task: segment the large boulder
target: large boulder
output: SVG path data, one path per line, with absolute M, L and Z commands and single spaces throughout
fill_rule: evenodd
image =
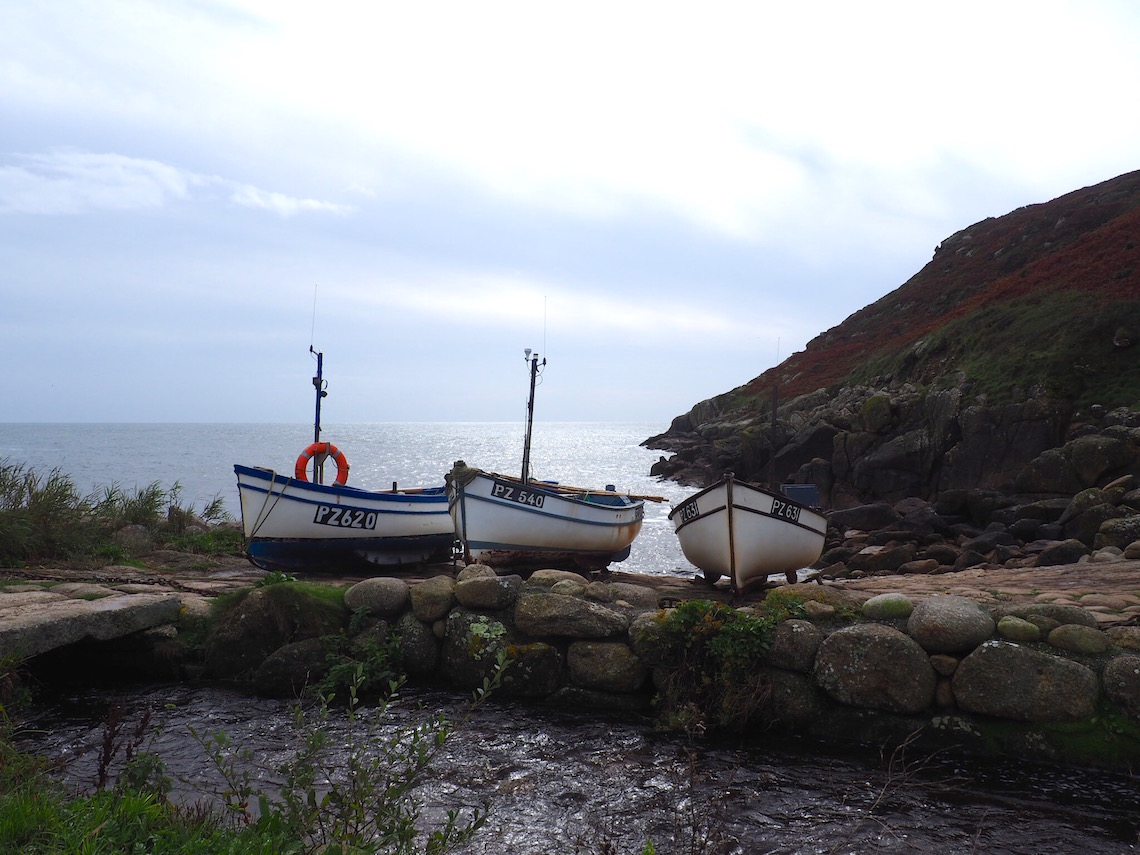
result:
M 254 689 L 259 696 L 275 698 L 300 698 L 305 689 L 320 681 L 329 672 L 328 647 L 323 639 L 311 638 L 281 646 L 261 662 L 254 675 Z
M 636 692 L 646 681 L 647 669 L 626 643 L 619 642 L 575 641 L 568 646 L 567 663 L 572 683 L 583 688 L 608 692 Z
M 346 591 L 344 597 L 345 606 L 353 612 L 366 607 L 370 613 L 379 617 L 395 617 L 404 611 L 410 600 L 410 588 L 405 580 L 393 577 L 375 577 L 360 581 Z
M 423 623 L 411 612 L 407 612 L 396 621 L 393 630 L 399 641 L 404 668 L 410 676 L 425 677 L 434 674 L 438 666 L 440 657 L 440 645 L 431 630 L 430 625 Z
M 993 635 L 995 622 L 992 616 L 975 602 L 967 598 L 953 595 L 942 595 L 928 598 L 917 605 L 908 619 L 907 632 L 925 651 L 932 653 L 958 653 L 971 650 Z
M 1140 656 L 1129 654 L 1113 658 L 1105 666 L 1102 677 L 1106 695 L 1109 699 L 1123 708 L 1132 718 L 1140 720 Z
M 1090 553 L 1089 546 L 1077 539 L 1067 539 L 1062 541 L 1058 541 L 1049 545 L 1038 554 L 1035 561 L 1035 566 L 1055 566 L 1076 563 L 1083 557 Z
M 579 597 L 556 593 L 524 592 L 518 599 L 515 611 L 515 624 L 519 631 L 534 637 L 563 636 L 573 638 L 607 638 L 625 634 L 628 629 L 630 620 L 628 615 L 605 606 Z
M 522 585 L 522 578 L 517 575 L 499 576 L 492 573 L 492 575 L 460 579 L 454 587 L 454 594 L 460 605 L 473 610 L 503 610 L 513 605 Z
M 457 608 L 450 613 L 446 622 L 446 630 L 440 661 L 442 675 L 451 683 L 465 688 L 477 688 L 483 685 L 484 680 L 492 676 L 500 654 L 506 655 L 509 647 L 514 641 L 510 629 L 499 617 Z
M 451 609 L 455 602 L 455 582 L 450 576 L 438 575 L 427 579 L 411 587 L 410 596 L 412 611 L 418 620 L 428 623 L 443 619 Z
M 1116 547 L 1123 550 L 1133 543 L 1140 540 L 1140 515 L 1127 514 L 1107 519 L 1102 522 L 1092 541 L 1093 548 L 1098 550 L 1107 547 Z
M 991 641 L 977 648 L 960 663 L 952 679 L 953 694 L 960 708 L 968 712 L 1021 721 L 1076 721 L 1094 716 L 1099 693 L 1098 678 L 1092 670 L 1076 662 L 1003 641 Z
M 834 632 L 823 640 L 817 653 L 813 672 L 816 683 L 834 700 L 847 705 L 907 714 L 919 713 L 929 707 L 934 697 L 936 676 L 927 656 L 914 640 L 902 632 L 882 624 L 858 624 Z
M 207 671 L 212 677 L 227 678 L 251 675 L 268 655 L 287 643 L 327 635 L 338 635 L 344 628 L 346 613 L 342 605 L 312 595 L 305 589 L 291 583 L 282 583 L 252 590 L 223 613 L 211 618 L 211 627 L 205 646 Z
M 884 528 L 895 523 L 901 519 L 901 515 L 890 505 L 885 503 L 877 503 L 833 511 L 829 516 L 830 521 L 842 529 L 853 529 L 868 531 Z
M 789 619 L 778 624 L 773 632 L 770 646 L 767 655 L 768 662 L 774 667 L 786 670 L 807 673 L 811 672 L 818 649 L 823 639 L 823 633 L 810 621 L 795 619 Z

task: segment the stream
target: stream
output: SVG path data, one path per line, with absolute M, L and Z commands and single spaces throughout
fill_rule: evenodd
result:
M 1033 853 L 1126 853 L 1140 851 L 1140 788 L 1134 776 L 956 756 L 895 752 L 887 757 L 870 748 L 850 751 L 761 733 L 749 741 L 688 743 L 684 738 L 655 732 L 648 721 L 491 701 L 470 711 L 463 695 L 409 689 L 381 716 L 372 708 L 350 723 L 342 710 L 331 715 L 327 724 L 341 758 L 355 746 L 377 746 L 397 731 L 443 712 L 453 728 L 432 766 L 433 776 L 419 792 L 423 805 L 422 820 L 432 827 L 442 823 L 448 809 L 490 804 L 490 818 L 462 853 L 639 854 L 650 840 L 658 853 Z M 224 687 L 176 685 L 66 693 L 24 721 L 20 745 L 60 761 L 59 775 L 75 790 L 91 790 L 97 773 L 105 720 L 111 707 L 123 710 L 129 731 L 148 708 L 153 713 L 141 749 L 161 755 L 174 784 L 171 797 L 188 804 L 220 791 L 221 781 L 191 732 L 224 730 L 237 746 L 250 749 L 261 759 L 257 773 L 272 793 L 270 770 L 290 755 L 296 733 L 288 702 L 253 698 Z

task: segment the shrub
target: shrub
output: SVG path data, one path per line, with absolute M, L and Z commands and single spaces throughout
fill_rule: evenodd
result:
M 701 732 L 707 729 L 740 730 L 761 710 L 769 695 L 770 687 L 759 671 L 770 643 L 772 628 L 787 615 L 783 609 L 775 609 L 773 615 L 758 617 L 712 601 L 691 600 L 658 615 L 659 665 L 665 674 L 657 699 L 659 725 L 665 729 Z

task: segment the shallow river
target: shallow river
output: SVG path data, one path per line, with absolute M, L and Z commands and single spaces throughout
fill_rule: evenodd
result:
M 639 854 L 650 839 L 659 853 L 1028 853 L 1124 853 L 1140 851 L 1140 784 L 1135 777 L 917 754 L 881 757 L 875 751 L 840 752 L 782 738 L 741 746 L 699 744 L 692 751 L 683 739 L 658 735 L 645 722 L 515 705 L 483 704 L 468 717 L 463 697 L 416 690 L 405 695 L 381 720 L 367 715 L 350 727 L 342 714 L 333 719 L 334 744 L 370 743 L 440 711 L 453 723 L 450 737 L 433 765 L 434 777 L 421 792 L 427 821 L 438 821 L 448 809 L 490 803 L 491 818 L 464 853 Z M 224 729 L 236 745 L 254 750 L 270 768 L 288 754 L 295 730 L 287 703 L 250 698 L 222 688 L 150 687 L 119 695 L 106 692 L 64 696 L 29 722 L 24 745 L 67 762 L 65 777 L 76 788 L 90 788 L 96 774 L 105 716 L 111 705 L 120 704 L 131 728 L 148 706 L 161 730 L 143 746 L 165 758 L 179 800 L 195 800 L 218 787 L 204 752 L 189 732 Z

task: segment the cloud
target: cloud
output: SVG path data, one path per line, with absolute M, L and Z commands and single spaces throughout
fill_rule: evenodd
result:
M 12 164 L 0 166 L 0 214 L 72 215 L 99 210 L 135 211 L 162 208 L 172 203 L 205 199 L 205 193 L 196 199 L 193 191 L 220 187 L 236 205 L 273 212 L 285 218 L 303 212 L 348 214 L 353 207 L 311 199 L 303 199 L 214 176 L 202 175 L 155 160 L 110 153 L 97 153 L 59 147 L 44 154 L 16 154 L 11 156 Z
M 67 149 L 58 149 L 46 154 L 20 154 L 13 156 L 16 165 L 0 166 L 0 213 L 75 214 L 90 210 L 122 210 L 158 208 L 173 199 L 186 199 L 196 178 L 158 161 L 132 158 L 114 154 L 95 154 Z
M 288 217 L 301 212 L 309 211 L 340 214 L 352 213 L 353 207 L 309 199 L 300 199 L 276 192 L 268 192 L 252 186 L 245 185 L 235 187 L 231 198 L 234 203 L 246 207 L 271 211 L 283 217 Z

